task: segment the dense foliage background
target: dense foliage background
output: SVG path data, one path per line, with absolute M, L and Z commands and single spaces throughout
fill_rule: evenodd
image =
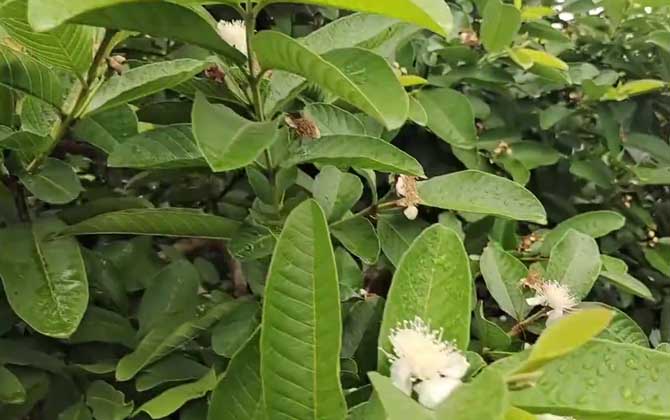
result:
M 502 1 L 498 0 L 303 0 L 298 3 L 178 0 L 3 0 L 0 9 L 0 419 L 86 420 L 161 419 L 200 420 L 265 419 L 547 419 L 547 413 L 587 420 L 670 419 L 670 297 L 670 144 L 670 4 L 665 0 Z M 393 333 L 417 317 L 468 361 L 456 390 L 429 408 L 413 375 L 408 397 L 398 389 Z M 415 363 L 431 364 L 425 348 L 415 347 Z

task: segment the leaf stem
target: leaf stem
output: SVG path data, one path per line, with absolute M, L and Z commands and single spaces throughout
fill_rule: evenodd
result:
M 535 321 L 545 316 L 549 309 L 543 307 L 542 309 L 530 317 L 516 324 L 512 328 L 507 334 L 512 337 L 516 336 L 522 332 L 526 326 Z
M 86 80 L 81 85 L 81 89 L 73 106 L 71 111 L 67 112 L 52 136 L 52 140 L 45 152 L 34 158 L 26 168 L 27 172 L 32 172 L 46 157 L 50 156 L 53 151 L 68 132 L 71 126 L 80 115 L 81 112 L 89 101 L 91 94 L 95 91 L 91 88 L 99 75 L 99 69 L 102 63 L 110 53 L 114 45 L 113 41 L 116 31 L 110 31 L 106 31 L 87 74 Z

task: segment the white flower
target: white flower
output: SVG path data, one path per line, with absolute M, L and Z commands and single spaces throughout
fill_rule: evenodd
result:
M 247 55 L 247 36 L 245 22 L 240 20 L 228 21 L 220 20 L 217 26 L 219 35 L 225 42 L 237 49 L 244 54 Z
M 455 379 L 447 377 L 438 378 L 424 381 L 416 385 L 415 388 L 419 397 L 419 403 L 428 408 L 433 409 L 440 405 L 461 383 L 460 379 Z
M 574 417 L 564 416 L 559 416 L 548 414 L 542 414 L 536 416 L 537 420 L 575 420 Z
M 421 318 L 417 317 L 412 321 L 405 321 L 397 327 L 392 330 L 389 338 L 393 348 L 393 354 L 388 355 L 391 362 L 391 379 L 395 386 L 407 395 L 411 395 L 413 387 L 419 396 L 419 402 L 429 408 L 434 408 L 447 398 L 450 393 L 459 385 L 468 368 L 469 364 L 463 354 L 451 344 L 442 340 L 442 331 L 432 330 Z
M 536 297 L 528 298 L 526 301 L 528 305 L 533 306 L 541 305 L 542 306 L 550 307 L 551 309 L 548 313 L 547 325 L 561 318 L 567 312 L 573 309 L 579 303 L 571 293 L 568 287 L 557 282 L 553 281 L 546 281 L 533 286 L 536 293 Z
M 418 214 L 418 208 L 415 206 L 408 206 L 403 212 L 404 215 L 410 220 L 414 220 L 417 218 Z

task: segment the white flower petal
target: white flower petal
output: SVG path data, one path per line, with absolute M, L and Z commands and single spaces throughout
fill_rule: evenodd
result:
M 449 378 L 437 378 L 435 379 L 427 380 L 420 383 L 415 386 L 419 399 L 419 402 L 424 406 L 430 409 L 434 409 L 447 399 L 450 394 L 461 384 L 460 380 Z
M 223 20 L 218 22 L 217 29 L 220 37 L 227 43 L 237 49 L 244 54 L 247 55 L 247 37 L 245 24 L 242 20 L 226 21 Z
M 574 418 L 572 417 L 562 416 L 558 416 L 550 414 L 540 414 L 542 415 L 537 415 L 537 420 L 574 420 Z
M 459 352 L 453 352 L 447 356 L 447 367 L 441 370 L 442 374 L 447 377 L 460 380 L 466 373 L 470 365 L 465 357 Z
M 547 313 L 548 316 L 546 324 L 547 326 L 550 325 L 558 320 L 563 317 L 564 313 L 565 312 L 561 309 L 554 309 L 550 311 Z
M 406 395 L 411 396 L 412 391 L 412 387 L 411 368 L 410 363 L 406 359 L 402 358 L 396 360 L 392 363 L 390 371 L 391 375 L 392 383 L 401 391 Z
M 538 295 L 537 296 L 530 298 L 526 298 L 526 303 L 531 306 L 534 306 L 543 305 L 546 303 L 546 299 L 544 296 Z

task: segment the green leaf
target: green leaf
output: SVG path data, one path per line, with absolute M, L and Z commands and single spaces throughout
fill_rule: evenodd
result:
M 429 121 L 429 117 L 426 109 L 414 96 L 410 96 L 410 103 L 408 118 L 415 123 L 420 126 L 424 127 L 428 125 Z
M 551 128 L 559 122 L 563 120 L 574 113 L 576 111 L 559 104 L 555 104 L 548 107 L 540 112 L 539 116 L 540 120 L 540 126 L 543 130 L 547 130 Z M 516 153 L 516 147 L 514 151 Z
M 134 348 L 136 341 L 135 336 L 136 332 L 127 318 L 117 313 L 99 307 L 89 306 L 78 328 L 70 338 L 70 343 L 87 343 L 91 342 L 114 343 L 122 344 L 128 348 Z
M 303 111 L 304 116 L 314 122 L 319 128 L 322 135 L 366 135 L 366 131 L 362 122 L 354 115 L 334 105 L 326 103 L 315 103 L 307 105 Z
M 637 178 L 637 182 L 641 185 L 663 185 L 670 184 L 670 167 L 647 168 L 643 167 L 639 167 L 635 168 L 631 168 Z
M 477 140 L 477 136 L 475 126 L 475 118 L 471 103 L 466 96 L 452 89 L 442 88 L 443 89 L 422 90 L 415 96 L 426 111 L 428 119 L 427 127 L 443 140 L 452 145 L 464 148 L 473 148 Z
M 654 303 L 655 299 L 652 293 L 646 285 L 639 280 L 627 273 L 622 273 L 606 271 L 603 271 L 599 274 L 620 289 L 626 292 L 650 301 Z
M 380 400 L 386 414 L 385 419 L 392 420 L 405 420 L 409 419 L 418 420 L 430 420 L 435 418 L 433 412 L 420 405 L 408 396 L 404 394 L 392 383 L 391 379 L 376 372 L 370 372 L 368 375 L 374 387 L 376 395 Z
M 323 209 L 329 221 L 336 221 L 341 219 L 360 199 L 363 193 L 363 185 L 359 177 L 353 174 L 340 171 L 335 167 L 329 165 L 323 167 L 315 178 L 312 190 L 314 198 Z
M 197 145 L 205 159 L 214 172 L 220 172 L 240 168 L 252 163 L 261 152 L 277 140 L 281 132 L 274 121 L 261 123 L 248 120 L 238 115 L 231 109 L 221 104 L 210 104 L 202 94 L 197 93 L 192 113 L 193 131 Z
M 67 22 L 149 34 L 158 37 L 166 37 L 191 43 L 230 57 L 239 62 L 243 61 L 245 56 L 222 40 L 216 29 L 214 19 L 200 6 L 180 6 L 174 2 L 134 0 L 96 0 L 76 2 L 65 0 L 28 0 L 28 19 L 32 27 L 39 31 L 51 30 Z
M 292 211 L 287 220 L 276 247 L 270 267 L 265 292 L 261 341 L 261 372 L 266 410 L 269 418 L 284 417 L 295 419 L 343 419 L 346 415 L 346 407 L 339 379 L 339 358 L 341 343 L 341 316 L 336 266 L 325 216 L 316 202 L 308 200 Z
M 497 324 L 487 319 L 483 311 L 483 302 L 480 301 L 477 306 L 474 312 L 473 323 L 473 331 L 483 347 L 495 350 L 506 350 L 511 344 L 511 337 Z
M 262 387 L 260 373 L 260 334 L 258 330 L 235 355 L 230 362 L 224 375 L 213 392 L 207 420 L 258 420 L 264 417 L 263 408 Z
M 523 320 L 531 309 L 526 302 L 528 295 L 521 286 L 520 281 L 528 276 L 528 270 L 524 264 L 511 254 L 506 252 L 497 245 L 493 244 L 489 244 L 484 250 L 481 256 L 480 263 L 480 269 L 486 284 L 488 290 L 493 298 L 498 304 L 503 311 L 518 321 Z
M 611 323 L 615 312 L 602 308 L 580 310 L 564 317 L 547 327 L 532 348 L 529 356 L 517 372 L 532 372 L 544 367 L 549 362 L 566 355 L 582 346 L 605 329 Z
M 92 383 L 87 390 L 86 395 L 86 404 L 91 408 L 93 415 L 96 420 L 124 420 L 129 417 L 133 410 L 133 402 L 126 403 L 124 394 L 106 382 L 98 380 Z
M 600 99 L 602 101 L 613 100 L 622 101 L 634 96 L 645 94 L 661 90 L 667 88 L 667 83 L 661 80 L 646 79 L 630 81 L 619 86 L 610 88 Z
M 644 347 L 649 348 L 650 344 L 647 336 L 640 326 L 623 311 L 599 302 L 583 302 L 579 307 L 597 307 L 604 308 L 613 312 L 614 314 L 613 318 L 609 325 L 596 337 L 598 338 L 623 343 L 635 344 Z
M 232 302 L 223 302 L 212 307 L 199 317 L 191 321 L 187 321 L 176 327 L 171 324 L 159 327 L 149 332 L 140 343 L 134 352 L 123 357 L 119 362 L 116 369 L 116 381 L 126 381 L 132 379 L 137 373 L 145 367 L 161 359 L 183 345 L 189 342 L 208 329 L 231 311 L 234 306 Z
M 589 293 L 600 273 L 602 265 L 598 245 L 593 238 L 571 228 L 553 248 L 545 274 L 545 278 L 557 282 L 562 285 L 567 286 L 571 293 L 577 300 L 581 300 Z
M 402 257 L 393 278 L 386 305 L 382 324 L 379 335 L 379 367 L 384 371 L 388 369 L 387 358 L 383 353 L 392 354 L 392 349 L 389 337 L 391 330 L 404 321 L 411 321 L 418 317 L 430 324 L 431 328 L 444 331 L 443 338 L 454 342 L 457 347 L 463 350 L 467 349 L 470 336 L 470 328 L 472 297 L 472 282 L 468 257 L 460 238 L 455 232 L 438 224 L 427 229 L 416 239 Z
M 239 222 L 218 216 L 204 213 L 199 210 L 180 208 L 147 208 L 145 209 L 131 209 L 102 214 L 62 230 L 59 235 L 129 234 L 157 236 L 180 237 L 193 237 L 213 239 L 229 239 L 239 227 Z
M 519 47 L 508 50 L 512 59 L 521 67 L 527 70 L 533 66 L 538 65 L 563 71 L 569 71 L 569 65 L 555 56 L 545 51 Z
M 193 379 L 197 379 L 209 372 L 207 367 L 181 354 L 173 354 L 149 366 L 138 375 L 135 382 L 136 389 L 141 392 L 148 390 L 167 383 L 187 381 Z
M 9 370 L 2 366 L 0 366 L 0 403 L 5 404 L 19 404 L 25 402 L 26 398 L 26 391 L 19 379 Z
M 339 96 L 381 122 L 389 129 L 394 129 L 403 125 L 407 117 L 409 105 L 408 97 L 388 62 L 381 57 L 363 49 L 349 48 L 330 51 L 321 57 L 298 42 L 284 34 L 272 31 L 263 31 L 255 35 L 253 43 L 259 62 L 264 69 L 274 69 L 287 71 L 299 75 Z
M 156 169 L 171 169 L 201 167 L 207 166 L 194 140 L 193 133 L 190 125 L 183 124 L 158 128 L 143 132 L 127 139 L 113 149 L 108 158 L 108 166 L 120 168 Z
M 486 50 L 490 53 L 495 53 L 500 52 L 510 45 L 519 31 L 521 24 L 521 14 L 517 8 L 509 4 L 504 4 L 499 0 L 492 0 L 486 2 L 482 17 L 483 18 L 480 33 L 482 42 Z
M 163 325 L 177 322 L 192 318 L 195 314 L 198 303 L 198 290 L 200 286 L 200 277 L 199 273 L 192 263 L 185 259 L 179 259 L 166 266 L 155 276 L 151 279 L 151 283 L 144 293 L 137 312 L 137 317 L 140 326 L 139 335 L 143 336 L 148 332 Z
M 94 114 L 78 121 L 73 128 L 72 132 L 76 139 L 82 141 L 86 141 L 106 153 L 111 154 L 117 146 L 138 133 L 138 119 L 134 111 L 127 105 L 123 105 L 118 107 Z
M 641 151 L 648 154 L 655 160 L 663 164 L 670 164 L 670 145 L 662 139 L 658 137 L 641 133 L 630 133 L 626 137 L 625 144 L 626 149 L 633 149 Z
M 516 220 L 525 220 L 541 224 L 546 224 L 546 213 L 541 203 L 532 193 L 519 184 L 504 178 L 474 170 L 469 170 L 440 176 L 418 183 L 418 192 L 424 205 L 444 209 L 493 215 L 506 217 Z
M 621 229 L 624 225 L 626 221 L 625 217 L 616 212 L 610 211 L 593 211 L 579 214 L 560 223 L 547 234 L 543 238 L 541 253 L 548 256 L 555 244 L 563 238 L 568 230 L 572 229 L 595 238 L 599 238 L 605 236 L 614 231 Z
M 336 135 L 322 137 L 321 139 L 305 143 L 293 158 L 285 162 L 285 167 L 303 163 L 331 164 L 340 167 L 352 167 L 360 169 L 369 169 L 384 172 L 423 176 L 423 168 L 413 157 L 396 147 L 381 139 L 365 136 L 347 136 Z
M 75 332 L 86 310 L 89 296 L 86 273 L 78 243 L 72 238 L 52 239 L 52 236 L 64 227 L 63 223 L 56 219 L 38 219 L 33 225 L 12 225 L 0 231 L 0 243 L 13 244 L 0 252 L 0 275 L 10 304 L 15 312 L 34 329 L 42 334 L 58 338 L 66 338 Z
M 89 114 L 114 108 L 132 101 L 170 88 L 190 79 L 207 67 L 207 63 L 198 60 L 188 59 L 179 59 L 175 60 L 153 63 L 134 68 L 121 75 L 114 76 L 106 81 L 98 88 L 88 104 L 84 113 Z
M 26 188 L 29 191 L 37 198 L 51 204 L 66 204 L 76 199 L 83 190 L 81 183 L 73 167 L 61 160 L 53 158 L 47 158 L 42 166 L 35 173 L 26 173 L 20 174 L 19 178 Z
M 521 141 L 523 142 L 514 143 L 512 147 L 513 153 L 512 157 L 523 165 L 526 169 L 531 170 L 543 166 L 549 166 L 555 164 L 561 157 L 560 153 L 551 147 L 541 143 L 528 141 Z
M 406 21 L 431 30 L 439 34 L 446 36 L 451 32 L 452 26 L 452 17 L 448 6 L 439 0 L 400 0 L 389 3 L 372 0 L 297 0 L 296 3 L 311 4 L 383 15 Z M 263 0 L 261 3 L 266 5 L 281 2 L 278 0 Z
M 459 386 L 447 399 L 446 401 L 436 408 L 435 419 L 466 420 L 472 419 L 483 420 L 502 420 L 508 407 L 508 394 L 507 385 L 502 377 L 498 372 L 489 369 L 482 372 L 470 383 Z
M 7 365 L 25 366 L 42 370 L 56 374 L 62 374 L 65 366 L 62 360 L 56 357 L 35 349 L 34 344 L 25 340 L 13 339 L 0 339 L 0 364 Z
M 605 420 L 618 420 L 631 419 L 642 420 L 665 419 L 670 417 L 670 401 L 663 397 L 662 390 L 666 388 L 670 372 L 670 354 L 646 349 L 636 345 L 615 343 L 609 341 L 594 339 L 575 351 L 543 367 L 544 374 L 536 386 L 526 388 L 512 393 L 512 404 L 533 412 L 559 412 L 579 418 Z M 560 393 L 554 392 L 560 388 Z
M 210 370 L 207 374 L 197 381 L 192 383 L 177 386 L 166 391 L 145 403 L 137 409 L 136 413 L 143 412 L 147 413 L 153 419 L 163 419 L 176 411 L 189 401 L 200 398 L 215 387 L 217 383 L 217 378 L 214 370 Z
M 360 216 L 358 217 L 348 218 L 331 225 L 331 233 L 343 246 L 353 254 L 359 257 L 366 264 L 372 265 L 376 263 L 380 253 L 380 244 L 379 239 L 372 223 L 366 218 Z
M 416 237 L 418 237 L 427 225 L 419 221 L 409 221 L 406 217 L 399 215 L 391 216 L 380 216 L 377 225 L 381 246 L 384 253 L 394 266 L 398 266 L 402 256 L 410 246 Z
M 238 298 L 239 305 L 234 309 L 213 328 L 212 333 L 212 350 L 216 353 L 227 358 L 232 358 L 240 349 L 247 342 L 257 329 L 260 322 L 260 307 L 257 301 L 246 301 Z
M 58 420 L 93 420 L 91 413 L 88 407 L 84 404 L 83 400 L 70 406 L 58 415 Z
M 86 74 L 93 59 L 93 43 L 95 32 L 92 28 L 75 25 L 63 25 L 51 31 L 41 33 L 33 31 L 27 20 L 27 0 L 14 0 L 4 4 L 0 10 L 0 24 L 12 38 L 26 48 L 29 54 L 39 61 L 82 76 Z
M 409 25 L 400 23 L 396 20 L 381 16 L 362 13 L 357 13 L 342 17 L 300 39 L 302 44 L 317 54 L 322 54 L 335 49 L 359 46 L 366 49 L 368 41 L 385 37 L 390 33 L 395 32 L 395 28 Z M 269 91 L 265 104 L 266 115 L 274 115 L 288 101 L 301 92 L 307 85 L 302 77 L 280 70 L 272 73 Z
M 650 265 L 655 269 L 667 276 L 670 276 L 670 245 L 666 244 L 660 244 L 654 247 L 647 247 L 643 248 L 643 251 L 645 258 Z
M 64 89 L 57 75 L 48 67 L 44 64 L 23 54 L 17 52 L 6 46 L 0 46 L 0 84 L 28 95 L 33 96 L 59 108 L 63 101 Z

